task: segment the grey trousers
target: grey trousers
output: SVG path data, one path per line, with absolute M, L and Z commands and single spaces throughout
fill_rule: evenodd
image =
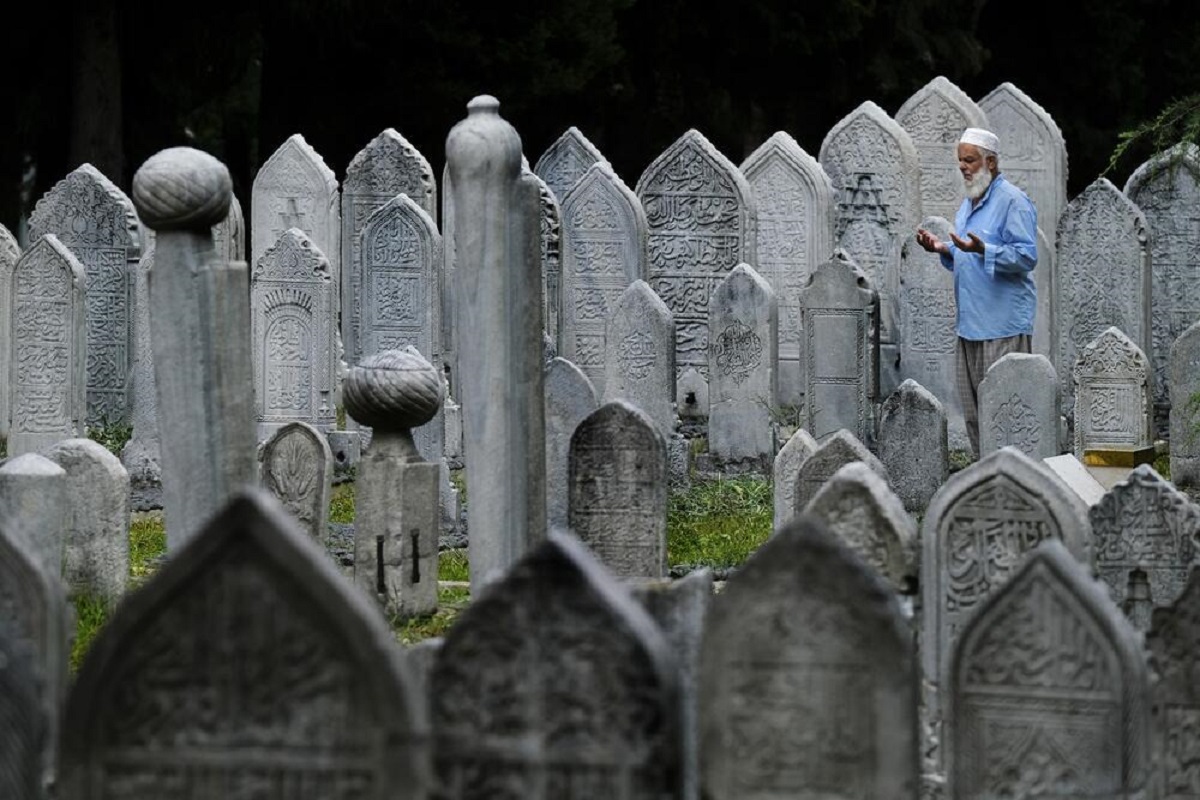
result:
M 990 366 L 1009 353 L 1032 353 L 1032 337 L 1027 333 L 999 339 L 974 341 L 958 338 L 957 381 L 967 430 L 973 452 L 978 458 L 980 448 L 979 439 L 978 388 Z

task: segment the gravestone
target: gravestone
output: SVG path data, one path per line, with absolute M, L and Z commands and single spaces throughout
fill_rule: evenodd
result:
M 552 343 L 558 341 L 562 293 L 560 287 L 563 251 L 562 212 L 559 200 L 542 179 L 529 169 L 527 161 L 522 155 L 522 177 L 537 186 L 539 199 L 539 248 L 541 268 L 541 294 L 543 301 L 543 320 L 545 331 Z
M 881 577 L 887 580 L 898 594 L 913 595 L 917 586 L 916 564 L 917 529 L 914 520 L 907 514 L 901 501 L 888 485 L 887 481 L 860 460 L 844 465 L 827 480 L 802 512 L 822 520 L 830 532 L 852 550 Z
M 67 484 L 65 471 L 55 463 L 38 453 L 27 453 L 0 461 L 0 519 L 6 523 L 10 535 L 21 540 L 30 553 L 36 557 L 49 573 L 61 577 L 67 525 Z
M 627 401 L 651 417 L 665 440 L 670 440 L 676 428 L 675 383 L 675 324 L 670 310 L 644 280 L 636 280 L 630 284 L 614 305 L 606 327 L 605 387 L 602 397 L 605 402 L 619 399 Z
M 1150 465 L 1142 464 L 1105 494 L 1100 501 L 1089 509 L 1095 568 L 1116 604 L 1125 610 L 1136 628 L 1143 630 L 1149 625 L 1151 609 L 1171 606 L 1185 589 L 1190 571 L 1197 560 L 1197 537 L 1200 533 L 1200 508 L 1162 477 Z M 1138 600 L 1144 600 L 1144 608 L 1135 608 Z
M 162 507 L 162 477 L 156 390 L 152 349 L 149 277 L 154 265 L 156 245 L 152 230 L 143 227 L 143 250 L 134 278 L 134 320 L 133 353 L 131 377 L 132 389 L 131 413 L 132 433 L 121 453 L 121 460 L 130 477 L 131 505 L 134 510 L 145 510 Z
M 578 128 L 571 126 L 553 143 L 547 149 L 537 161 L 534 171 L 550 189 L 556 197 L 565 200 L 580 179 L 597 163 L 608 163 L 600 151 Z
M 265 492 L 253 489 L 237 496 L 115 612 L 92 645 L 77 676 L 64 714 L 61 785 L 63 797 L 139 796 L 208 798 L 244 796 L 331 797 L 425 797 L 425 718 L 390 629 L 368 599 L 348 584 L 322 550 Z
M 709 389 L 707 379 L 695 367 L 690 367 L 683 371 L 676 382 L 677 409 L 681 418 L 691 420 L 703 420 L 707 418 L 709 403 Z
M 29 241 L 35 243 L 46 234 L 54 234 L 81 264 L 86 275 L 87 321 L 87 425 L 96 426 L 126 422 L 129 412 L 129 377 L 131 365 L 130 353 L 133 327 L 132 280 L 140 255 L 137 215 L 129 198 L 91 164 L 83 164 L 54 186 L 36 205 L 29 221 Z
M 1040 226 L 1054 244 L 1060 216 L 1067 204 L 1068 157 L 1064 138 L 1058 125 L 1044 109 L 1012 83 L 1004 82 L 978 102 L 979 107 L 986 114 L 989 127 L 999 138 L 1001 168 L 1005 177 L 1026 192 L 1035 205 Z
M 653 621 L 576 540 L 558 533 L 526 555 L 481 597 L 470 604 L 447 634 L 432 674 L 434 766 L 438 797 L 448 800 L 490 800 L 502 795 L 537 800 L 591 800 L 604 797 L 680 798 L 678 669 Z
M 943 266 L 939 254 L 926 252 L 911 235 L 903 244 L 900 283 L 901 377 L 905 380 L 913 380 L 935 395 L 945 411 L 951 449 L 971 450 L 957 378 L 958 341 L 957 328 L 957 308 L 954 273 Z M 926 217 L 919 226 L 948 243 L 953 225 L 942 217 Z
M 48 719 L 47 711 L 43 706 L 33 666 L 33 657 L 26 643 L 21 642 L 11 624 L 0 624 L 0 729 L 6 733 L 0 739 L 0 796 L 17 800 L 32 800 L 43 797 L 43 776 L 40 770 L 43 751 L 47 739 Z
M 1050 541 L 1033 550 L 1009 581 L 968 616 L 949 668 L 947 761 L 948 798 L 1033 797 L 1135 797 L 1144 783 L 1148 758 L 1147 675 L 1138 637 L 1087 571 L 1060 542 Z
M 1057 242 L 1056 298 L 1058 351 L 1057 369 L 1065 408 L 1073 407 L 1074 393 L 1071 376 L 1082 349 L 1111 325 L 1119 328 L 1145 353 L 1152 353 L 1150 331 L 1151 282 L 1149 237 L 1143 213 L 1107 179 L 1099 178 L 1069 204 L 1060 221 Z
M 1137 168 L 1125 184 L 1124 193 L 1142 212 L 1151 231 L 1152 299 L 1151 333 L 1154 373 L 1156 423 L 1159 430 L 1165 430 L 1170 403 L 1170 385 L 1169 354 L 1172 343 L 1191 325 L 1200 319 L 1200 210 L 1200 148 L 1190 142 L 1178 145 L 1155 156 Z
M 251 327 L 259 441 L 264 440 L 291 421 L 304 421 L 325 433 L 336 428 L 335 393 L 338 367 L 336 347 L 336 288 L 332 267 L 322 250 L 299 228 L 290 228 L 257 260 L 251 278 Z
M 704 635 L 700 681 L 700 730 L 704 797 L 719 800 L 796 797 L 847 798 L 918 798 L 917 671 L 911 635 L 893 591 L 819 520 L 804 515 L 788 524 L 749 558 L 714 600 Z
M 1198 778 L 1195 763 L 1200 727 L 1200 687 L 1195 678 L 1200 665 L 1200 571 L 1192 571 L 1183 592 L 1171 607 L 1154 611 L 1153 622 L 1145 638 L 1150 670 L 1155 679 L 1151 684 L 1150 713 L 1153 729 L 1152 750 L 1155 754 L 1151 779 L 1151 795 L 1166 800 L 1182 800 L 1196 795 Z
M 1178 485 L 1194 487 L 1200 484 L 1200 322 L 1196 322 L 1183 332 L 1171 346 L 1170 357 L 1171 382 L 1170 387 L 1170 472 L 1172 481 Z
M 804 427 L 820 442 L 842 428 L 850 430 L 859 440 L 871 444 L 875 438 L 873 402 L 877 396 L 879 384 L 879 296 L 861 270 L 841 250 L 814 271 L 801 294 L 802 319 L 805 336 L 803 347 L 806 370 Z
M 13 272 L 21 254 L 18 244 L 8 229 L 0 224 L 0 378 L 6 382 L 10 381 L 11 349 L 11 315 L 12 299 L 11 294 Z M 0 391 L 0 437 L 7 438 L 11 419 L 9 390 Z
M 817 448 L 800 466 L 796 474 L 794 497 L 793 515 L 801 514 L 824 484 L 840 469 L 847 464 L 860 460 L 886 481 L 888 476 L 884 466 L 850 431 L 842 429 L 818 444 Z
M 850 258 L 860 267 L 880 296 L 880 330 L 883 394 L 887 394 L 900 382 L 893 367 L 898 355 L 901 338 L 898 297 L 901 248 L 906 239 L 911 238 L 919 221 L 923 218 L 920 195 L 920 159 L 911 138 L 906 131 L 873 102 L 867 101 L 836 124 L 827 135 L 821 146 L 819 160 L 831 179 L 837 198 L 835 217 L 835 245 L 846 250 Z
M 1116 327 L 1110 327 L 1080 350 L 1073 371 L 1075 405 L 1074 448 L 1076 456 L 1082 459 L 1087 449 L 1138 449 L 1152 446 L 1152 400 L 1149 382 L 1152 378 L 1150 362 L 1134 342 Z
M 947 478 L 949 457 L 946 413 L 940 401 L 920 384 L 908 378 L 883 402 L 880 411 L 879 436 L 879 459 L 884 466 L 893 489 L 909 512 L 923 512 L 934 494 Z
M 1057 281 L 1056 252 L 1043 228 L 1039 226 L 1037 230 L 1037 247 L 1038 259 L 1033 274 L 1037 304 L 1035 313 L 1032 346 L 1033 353 L 1043 355 L 1054 361 L 1057 351 Z
M 547 524 L 550 529 L 566 528 L 568 524 L 569 471 L 568 467 L 571 438 L 579 425 L 599 407 L 596 391 L 587 377 L 576 365 L 564 358 L 556 357 L 547 364 L 545 372 L 546 476 Z
M 88 372 L 86 282 L 84 267 L 54 234 L 46 234 L 25 251 L 14 267 L 11 286 L 11 329 L 6 341 L 10 349 L 10 374 L 4 377 L 4 392 L 8 393 L 11 417 L 6 452 L 11 456 L 34 452 L 61 439 L 82 436 L 85 432 Z
M 717 285 L 734 266 L 755 257 L 756 217 L 751 190 L 741 172 L 695 129 L 686 132 L 651 163 L 639 178 L 636 190 L 646 214 L 648 226 L 648 268 L 651 287 L 673 312 L 676 323 L 676 379 L 692 367 L 707 381 L 709 340 L 708 321 L 708 302 Z M 706 416 L 706 406 L 697 411 Z
M 740 264 L 716 287 L 709 305 L 709 376 L 710 380 L 709 451 L 718 458 L 731 461 L 768 458 L 777 451 L 773 413 L 777 407 L 777 363 L 778 319 L 775 295 L 768 283 L 747 264 Z
M 127 588 L 129 573 L 130 483 L 128 474 L 118 458 L 97 442 L 86 439 L 67 439 L 52 445 L 42 453 L 65 472 L 65 531 L 61 573 L 68 591 L 73 595 L 99 599 L 112 606 L 121 599 Z
M 631 282 L 646 279 L 646 219 L 638 198 L 612 171 L 606 162 L 592 166 L 576 183 L 562 204 L 563 236 L 563 260 L 560 284 L 559 355 L 577 364 L 600 393 L 604 392 L 605 371 L 606 325 L 612 318 L 618 302 Z
M 779 310 L 778 390 L 780 403 L 798 407 L 802 403 L 804 388 L 803 331 L 800 306 L 800 294 L 810 274 L 833 250 L 833 216 L 835 197 L 830 179 L 816 159 L 806 153 L 790 135 L 780 130 L 774 134 L 742 163 L 740 169 L 749 184 L 757 211 L 756 259 L 752 263 L 774 290 Z
M 569 527 L 609 570 L 619 577 L 661 577 L 666 574 L 667 560 L 666 528 L 667 510 L 667 457 L 665 444 L 653 421 L 644 412 L 618 399 L 604 405 L 580 423 L 571 439 L 569 459 Z
M 895 120 L 910 136 L 919 158 L 921 203 L 924 214 L 952 220 L 963 200 L 963 181 L 958 169 L 957 144 L 965 128 L 988 128 L 988 118 L 971 98 L 944 76 L 937 76 L 907 99 L 896 114 Z
M 306 422 L 291 422 L 279 429 L 263 444 L 259 453 L 260 471 L 260 483 L 317 542 L 325 543 L 329 537 L 328 524 L 329 507 L 332 493 L 333 456 L 325 436 Z
M 1059 455 L 1060 451 L 1058 438 L 1060 414 L 1057 376 L 1049 359 L 1042 355 L 1011 353 L 997 360 L 987 371 L 979 387 L 980 451 L 984 455 L 1007 446 L 1012 446 L 1029 456 L 1038 460 Z
M 455 237 L 455 219 L 450 167 L 448 162 L 443 169 L 442 183 L 440 227 L 443 243 L 443 265 L 441 291 L 442 307 L 441 322 L 444 359 L 453 397 L 458 395 L 457 333 L 458 323 L 458 305 L 454 292 L 457 279 L 455 273 L 457 263 Z
M 772 477 L 773 491 L 773 520 L 772 531 L 777 531 L 795 516 L 796 508 L 795 497 L 800 466 L 818 449 L 818 444 L 804 428 L 798 428 L 776 455 L 774 460 Z
M 219 258 L 229 261 L 246 261 L 246 239 L 245 222 L 241 205 L 236 195 L 231 195 L 229 210 L 224 220 L 214 225 L 212 230 L 215 248 Z M 145 239 L 153 240 L 153 231 L 143 227 L 143 256 L 151 244 Z

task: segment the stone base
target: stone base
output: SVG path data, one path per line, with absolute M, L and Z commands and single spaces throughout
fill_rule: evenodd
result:
M 1088 449 L 1084 451 L 1083 463 L 1088 466 L 1101 467 L 1125 467 L 1131 469 L 1142 464 L 1152 464 L 1157 455 L 1157 448 L 1153 445 L 1143 447 L 1131 448 L 1117 447 L 1101 449 Z

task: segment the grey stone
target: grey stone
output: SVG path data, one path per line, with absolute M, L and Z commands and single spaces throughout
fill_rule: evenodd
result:
M 849 430 L 841 429 L 819 444 L 817 448 L 800 466 L 796 474 L 793 513 L 799 516 L 829 478 L 847 464 L 860 460 L 885 480 L 888 476 L 884 466 Z
M 1107 491 L 1073 454 L 1069 453 L 1048 458 L 1044 458 L 1042 462 L 1054 475 L 1088 507 L 1093 506 L 1101 500 Z
M 544 330 L 552 343 L 557 342 L 559 337 L 560 313 L 562 292 L 560 287 L 563 251 L 562 211 L 559 200 L 542 179 L 529 169 L 527 161 L 522 155 L 522 178 L 536 186 L 539 199 L 539 248 L 542 280 L 541 293 L 544 302 L 543 313 Z
M 681 418 L 692 419 L 707 419 L 709 408 L 709 387 L 706 378 L 696 368 L 687 368 L 676 381 L 677 409 Z
M 967 618 L 950 666 L 946 761 L 949 798 L 1030 797 L 1135 797 L 1144 784 L 1149 752 L 1147 708 L 1148 677 L 1139 639 L 1088 572 L 1062 544 L 1050 540 L 1033 550 L 1008 581 Z
M 451 800 L 490 800 L 511 790 L 527 800 L 616 797 L 680 798 L 680 749 L 678 673 L 664 638 L 651 619 L 576 540 L 558 533 L 532 551 L 466 609 L 447 634 L 432 675 L 434 766 L 439 796 Z
M 11 417 L 7 444 L 9 456 L 35 452 L 61 439 L 81 436 L 85 433 L 88 373 L 86 283 L 84 267 L 54 234 L 46 234 L 26 250 L 13 269 L 11 331 L 6 340 L 11 349 L 10 374 L 4 377 Z
M 716 288 L 709 303 L 709 376 L 710 380 L 709 451 L 722 460 L 765 459 L 777 451 L 773 413 L 777 406 L 777 371 L 778 313 L 774 293 L 768 283 L 747 264 L 739 264 Z
M 457 284 L 457 279 L 455 274 L 457 262 L 455 239 L 455 217 L 450 167 L 448 162 L 442 172 L 442 183 L 440 227 L 443 242 L 442 307 L 441 319 L 443 354 L 448 374 L 451 396 L 457 396 L 458 390 L 457 331 L 458 323 L 458 304 L 454 294 L 454 288 Z
M 1080 350 L 1073 372 L 1075 403 L 1074 452 L 1082 459 L 1086 449 L 1141 448 L 1153 445 L 1152 429 L 1151 366 L 1143 352 L 1118 328 L 1110 327 Z
M 5 733 L 0 739 L 0 796 L 17 800 L 35 800 L 43 797 L 43 776 L 40 771 L 49 723 L 35 675 L 33 656 L 26 643 L 21 642 L 10 623 L 0 624 L 0 723 Z
M 958 171 L 957 144 L 965 127 L 988 128 L 987 117 L 971 98 L 944 76 L 937 76 L 907 99 L 896 113 L 895 120 L 910 136 L 919 156 L 921 204 L 925 215 L 953 219 L 963 200 L 962 177 Z
M 328 537 L 328 521 L 333 472 L 333 455 L 326 438 L 315 428 L 304 422 L 294 422 L 281 427 L 263 445 L 259 454 L 261 484 L 315 540 L 324 543 Z
M 213 157 L 191 148 L 170 148 L 150 157 L 134 176 L 133 193 L 142 221 L 157 232 L 154 273 L 150 280 L 151 340 L 154 358 L 168 551 L 174 551 L 206 520 L 215 515 L 238 490 L 256 480 L 253 370 L 245 336 L 251 330 L 248 275 L 245 263 L 223 261 L 215 251 L 210 227 L 226 217 L 232 192 L 228 169 Z
M 1170 478 L 1178 485 L 1192 487 L 1200 485 L 1200 321 L 1186 329 L 1171 346 L 1170 355 L 1171 386 L 1170 393 Z
M 543 331 L 538 222 L 538 186 L 520 175 L 520 137 L 498 113 L 499 101 L 485 94 L 468 103 L 468 117 L 452 129 L 445 144 L 458 223 L 454 228 L 456 259 L 453 294 L 460 341 L 471 345 L 458 352 L 457 396 L 463 408 L 466 478 L 470 491 L 468 510 L 470 572 L 473 595 L 493 580 L 545 536 L 545 465 L 542 339 Z M 496 386 L 507 387 L 502 403 L 494 395 Z
M 790 135 L 780 130 L 774 134 L 742 163 L 740 169 L 750 186 L 757 211 L 756 259 L 753 264 L 774 290 L 779 310 L 778 388 L 780 403 L 799 407 L 803 399 L 805 362 L 802 357 L 802 325 L 800 305 L 800 293 L 810 274 L 833 250 L 835 197 L 830 179 L 816 159 L 806 153 Z
M 415 693 L 423 707 L 422 715 L 426 720 L 430 717 L 432 706 L 431 688 L 436 660 L 443 644 L 442 637 L 423 640 L 403 648 L 403 654 Z
M 546 437 L 546 478 L 547 524 L 550 529 L 568 527 L 569 455 L 571 438 L 578 426 L 599 407 L 595 390 L 585 374 L 569 360 L 556 357 L 547 364 L 544 378 Z
M 903 244 L 900 283 L 900 328 L 902 332 L 900 374 L 904 380 L 914 380 L 937 398 L 945 412 L 950 448 L 958 450 L 971 450 L 957 380 L 958 339 L 957 332 L 957 304 L 954 286 L 954 273 L 943 266 L 937 254 L 926 252 L 911 235 Z M 942 241 L 949 241 L 954 226 L 943 217 L 926 217 L 919 227 L 931 232 Z
M 818 448 L 818 444 L 805 429 L 801 428 L 796 430 L 776 455 L 773 466 L 773 502 L 774 506 L 772 531 L 777 531 L 795 516 L 796 510 L 795 496 L 799 471 L 802 465 Z
M 11 350 L 11 318 L 12 300 L 11 296 L 13 272 L 21 254 L 18 244 L 8 229 L 0 224 L 0 377 L 6 382 L 10 380 Z M 0 394 L 0 437 L 8 438 L 11 415 L 9 390 L 2 390 Z
M 62 744 L 62 796 L 300 796 L 425 797 L 427 725 L 415 688 L 391 631 L 371 602 L 344 579 L 322 550 L 264 491 L 251 489 L 235 498 L 116 611 L 91 647 L 67 703 Z M 182 709 L 220 709 L 220 714 L 182 713 Z M 198 746 L 208 756 L 203 768 L 195 764 Z
M 1155 755 L 1150 781 L 1163 798 L 1186 798 L 1195 785 L 1194 760 L 1200 732 L 1195 722 L 1200 713 L 1200 698 L 1195 677 L 1200 669 L 1200 571 L 1193 570 L 1182 594 L 1170 608 L 1156 611 L 1145 639 L 1145 646 L 1155 678 L 1151 684 L 1150 711 L 1153 727 L 1151 748 Z
M 589 170 L 594 164 L 601 163 L 608 165 L 607 161 L 597 147 L 584 136 L 577 127 L 571 126 L 540 156 L 533 170 L 547 185 L 557 198 L 566 198 L 577 183 Z
M 669 440 L 674 434 L 677 424 L 675 398 L 675 324 L 670 310 L 644 280 L 634 280 L 624 291 L 614 305 L 608 318 L 605 336 L 605 376 L 603 398 L 605 402 L 622 399 L 639 408 L 653 419 L 664 438 Z
M 979 430 L 981 456 L 1007 446 L 1013 446 L 1037 460 L 1059 455 L 1058 431 L 1060 412 L 1057 375 L 1049 359 L 1042 355 L 1019 353 L 1009 353 L 990 366 L 979 386 Z
M 893 591 L 818 520 L 805 515 L 791 522 L 750 557 L 715 599 L 704 634 L 700 681 L 700 715 L 703 797 L 718 800 L 757 797 L 888 797 L 914 799 L 918 796 L 917 670 L 911 634 Z
M 1183 591 L 1192 568 L 1198 559 L 1197 538 L 1200 533 L 1200 508 L 1189 501 L 1185 495 L 1165 480 L 1150 465 L 1144 464 L 1134 469 L 1127 479 L 1117 484 L 1089 509 L 1095 571 L 1107 586 L 1111 597 L 1127 614 L 1136 628 L 1143 630 L 1148 627 L 1151 608 L 1163 608 L 1172 605 Z
M 885 468 L 895 492 L 909 512 L 924 511 L 932 497 L 947 478 L 949 456 L 946 413 L 943 406 L 937 398 L 917 382 L 907 379 L 883 402 L 880 412 L 879 435 L 879 458 Z
M 740 171 L 694 128 L 685 133 L 653 161 L 640 176 L 636 190 L 645 211 L 649 228 L 648 250 L 650 285 L 673 312 L 676 323 L 676 364 L 677 378 L 692 367 L 707 380 L 708 370 L 708 302 L 717 284 L 731 268 L 756 256 L 756 218 L 751 190 Z M 698 410 L 701 416 L 707 416 L 707 407 Z
M 130 482 L 128 474 L 118 458 L 97 442 L 86 439 L 67 439 L 52 446 L 42 453 L 65 471 L 65 547 L 63 553 L 62 573 L 67 589 L 72 595 L 97 598 L 114 607 L 126 590 L 129 574 Z
M 51 460 L 37 453 L 28 453 L 0 462 L 0 513 L 12 536 L 21 538 L 49 573 L 56 577 L 62 575 L 68 515 L 67 477 L 65 470 Z
M 87 424 L 95 426 L 124 422 L 129 416 L 129 384 L 133 307 L 131 295 L 133 274 L 140 257 L 137 216 L 128 197 L 92 165 L 85 163 L 54 186 L 37 204 L 30 218 L 29 241 L 34 243 L 46 234 L 54 234 L 82 265 L 86 274 L 87 322 Z
M 1032 340 L 1032 353 L 1043 355 L 1054 362 L 1058 349 L 1057 306 L 1058 291 L 1056 286 L 1057 278 L 1056 251 L 1042 227 L 1037 228 L 1037 244 L 1038 260 L 1033 273 L 1037 302 Z
M 154 378 L 154 364 L 152 348 L 150 298 L 150 275 L 153 270 L 156 246 L 153 231 L 143 227 L 143 251 L 134 276 L 134 321 L 131 412 L 132 434 L 121 453 L 121 461 L 129 475 L 132 494 L 141 501 L 134 504 L 139 507 L 157 495 L 157 508 L 162 506 L 162 477 L 157 405 L 157 391 Z M 217 258 L 225 258 L 219 252 Z
M 1150 247 L 1145 218 L 1139 209 L 1105 178 L 1099 178 L 1070 203 L 1060 220 L 1057 242 L 1056 298 L 1058 351 L 1057 369 L 1065 409 L 1073 408 L 1074 391 L 1070 376 L 1082 349 L 1111 325 L 1120 328 L 1144 353 L 1151 354 L 1150 315 L 1151 291 Z
M 646 218 L 638 198 L 616 175 L 605 162 L 592 166 L 576 183 L 563 202 L 563 260 L 560 284 L 559 354 L 577 364 L 600 393 L 604 393 L 606 376 L 606 330 L 627 287 L 646 278 Z
M 879 296 L 861 270 L 841 250 L 814 271 L 801 295 L 801 304 L 805 337 L 803 348 L 806 365 L 805 412 L 802 425 L 819 441 L 844 428 L 869 445 L 875 441 L 875 424 L 873 404 L 879 389 Z
M 609 570 L 621 577 L 661 577 L 666 574 L 667 460 L 665 444 L 653 421 L 640 410 L 621 400 L 606 403 L 577 427 L 570 443 L 569 470 L 569 527 Z
M 230 261 L 246 261 L 246 240 L 245 221 L 241 205 L 236 195 L 231 195 L 229 210 L 225 218 L 214 226 L 212 230 L 214 241 L 214 245 L 220 258 Z M 150 244 L 143 240 L 143 256 Z M 142 230 L 149 233 L 152 241 L 153 232 Z
M 335 476 L 345 476 L 361 462 L 362 442 L 358 431 L 330 431 L 327 435 L 327 440 L 330 447 L 333 459 Z

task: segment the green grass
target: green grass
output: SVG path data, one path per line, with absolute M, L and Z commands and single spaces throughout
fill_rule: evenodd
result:
M 1169 453 L 1163 453 L 1156 457 L 1152 465 L 1155 470 L 1163 479 L 1170 480 L 1170 462 Z
M 333 487 L 329 516 L 329 521 L 338 524 L 349 524 L 354 522 L 355 516 L 355 484 L 351 482 L 346 482 Z
M 444 550 L 439 553 L 438 570 L 439 581 L 449 581 L 464 582 L 469 580 L 468 554 L 465 548 Z
M 130 575 L 135 586 L 141 583 L 152 573 L 157 561 L 166 551 L 166 542 L 164 520 L 161 510 L 135 514 L 130 526 Z
M 438 591 L 439 599 L 439 610 L 432 615 L 401 620 L 393 620 L 392 624 L 398 643 L 410 645 L 426 639 L 442 636 L 450 629 L 460 613 L 469 604 L 469 591 L 462 587 L 440 587 Z
M 132 425 L 125 423 L 115 423 L 87 429 L 87 437 L 101 444 L 112 453 L 119 457 L 122 450 L 131 437 L 132 433 Z
M 748 476 L 696 483 L 687 491 L 671 496 L 668 508 L 668 560 L 671 565 L 701 565 L 713 567 L 728 567 L 740 565 L 770 536 L 773 519 L 773 496 L 770 481 L 760 477 Z
M 76 618 L 76 629 L 70 657 L 70 673 L 75 674 L 82 663 L 84 656 L 100 630 L 107 621 L 110 611 L 108 605 L 101 599 L 89 596 L 79 596 L 72 599 Z

